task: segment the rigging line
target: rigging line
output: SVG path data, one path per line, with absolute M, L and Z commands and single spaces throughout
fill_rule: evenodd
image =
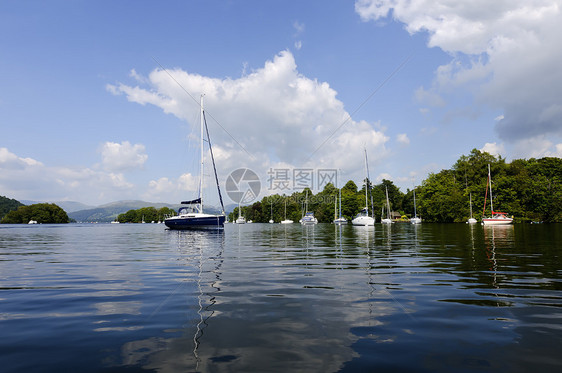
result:
M 305 162 L 310 160 L 313 156 L 317 152 L 340 130 L 340 128 L 344 126 L 352 117 L 354 115 L 375 95 L 386 83 L 402 69 L 413 56 L 412 52 L 391 74 L 387 76 L 371 94 L 350 114 L 348 116 L 328 137 L 327 139 L 314 150 L 306 160 Z
M 207 141 L 209 145 L 209 148 L 212 162 L 213 166 L 214 174 L 218 192 L 218 194 L 222 209 L 222 213 L 225 214 L 225 210 L 221 192 L 219 185 L 219 182 L 216 168 L 215 161 L 213 153 L 207 124 L 206 119 L 205 112 L 203 112 L 203 120 L 207 136 Z
M 188 96 L 199 106 L 200 106 L 200 104 L 170 73 L 156 58 L 152 57 L 152 58 L 160 67 Z M 246 150 L 244 146 L 243 146 L 222 126 L 219 121 L 206 111 L 209 116 L 210 117 L 218 124 L 221 129 L 227 133 L 230 138 L 249 156 L 253 159 L 255 159 L 255 157 Z

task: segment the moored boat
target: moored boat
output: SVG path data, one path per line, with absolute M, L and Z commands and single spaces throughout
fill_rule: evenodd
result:
M 383 210 L 381 214 L 381 223 L 384 224 L 392 224 L 393 222 L 391 218 L 391 212 L 389 199 L 388 194 L 388 188 L 384 188 L 386 189 L 386 207 L 387 217 L 385 218 L 383 217 L 384 213 L 384 207 L 383 205 Z
M 513 223 L 513 218 L 507 216 L 507 213 L 503 212 L 494 211 L 493 206 L 492 184 L 490 166 L 488 163 L 488 180 L 490 195 L 491 217 L 484 217 L 486 206 L 486 197 L 485 199 L 483 215 L 482 222 L 483 225 L 505 225 Z
M 414 203 L 414 217 L 409 221 L 413 224 L 421 224 L 422 221 L 420 217 L 417 216 L 416 204 L 415 187 L 413 191 Z
M 367 154 L 366 149 L 364 149 L 365 155 L 365 169 L 366 173 L 365 188 L 365 202 L 366 207 L 361 210 L 352 221 L 352 225 L 357 226 L 374 226 L 375 221 L 374 217 L 369 215 L 369 211 L 368 192 L 370 187 L 370 183 L 368 167 Z
M 180 202 L 188 206 L 179 207 L 177 215 L 166 218 L 164 222 L 169 229 L 179 230 L 198 229 L 223 229 L 226 218 L 217 174 L 216 171 L 209 133 L 205 121 L 205 114 L 203 106 L 203 96 L 201 96 L 200 109 L 201 120 L 200 127 L 200 144 L 201 148 L 200 159 L 200 172 L 199 197 L 193 200 L 187 201 Z M 203 186 L 204 164 L 204 148 L 203 146 L 204 132 L 206 128 L 207 140 L 215 174 L 215 179 L 222 210 L 220 214 L 213 214 L 205 213 L 203 209 Z

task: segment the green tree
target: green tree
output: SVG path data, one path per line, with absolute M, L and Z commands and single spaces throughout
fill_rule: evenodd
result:
M 14 199 L 12 199 L 2 196 L 0 196 L 0 221 L 8 212 L 17 210 L 17 208 L 24 205 L 18 201 Z
M 27 206 L 20 206 L 17 210 L 8 212 L 0 222 L 0 223 L 11 224 L 27 224 L 31 219 L 41 224 L 51 224 L 68 223 L 69 219 L 67 213 L 61 208 L 55 204 L 42 203 L 40 204 L 35 204 Z

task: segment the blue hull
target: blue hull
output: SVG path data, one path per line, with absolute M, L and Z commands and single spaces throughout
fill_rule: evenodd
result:
M 170 229 L 180 230 L 197 229 L 224 229 L 225 216 L 208 217 L 198 218 L 189 217 L 191 218 L 169 219 L 165 219 L 165 225 Z

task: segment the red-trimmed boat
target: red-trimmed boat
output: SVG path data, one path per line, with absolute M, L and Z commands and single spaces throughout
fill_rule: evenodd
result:
M 487 197 L 488 186 L 489 184 L 490 195 L 491 217 L 484 217 L 486 206 L 486 197 L 485 199 L 482 222 L 483 225 L 505 225 L 512 224 L 514 218 L 510 217 L 509 218 L 507 213 L 495 211 L 493 209 L 492 186 L 490 166 L 488 163 L 488 180 L 487 184 L 486 196 Z

